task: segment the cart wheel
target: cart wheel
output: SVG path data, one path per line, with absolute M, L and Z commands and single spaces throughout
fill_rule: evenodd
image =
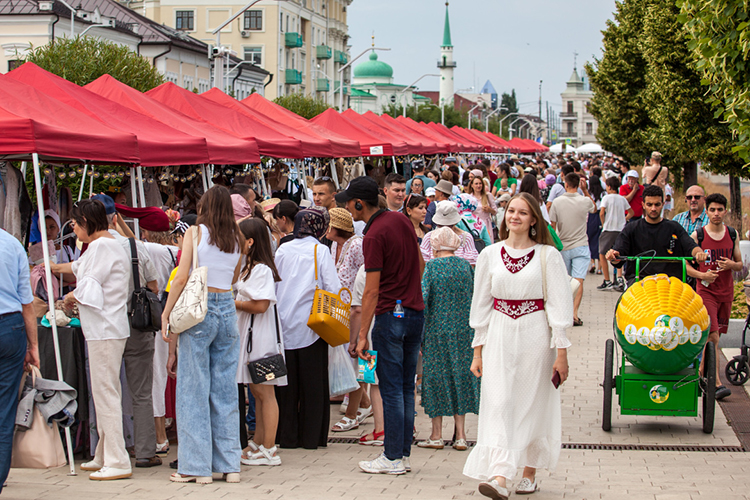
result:
M 614 380 L 613 375 L 614 353 L 614 341 L 611 339 L 607 339 L 605 346 L 605 363 L 604 380 L 602 385 L 604 390 L 603 400 L 602 429 L 605 431 L 610 431 L 611 427 L 613 384 Z
M 750 368 L 746 361 L 735 358 L 728 362 L 725 368 L 725 374 L 730 383 L 736 386 L 744 385 L 750 376 Z
M 712 433 L 714 425 L 715 403 L 716 379 L 716 354 L 713 342 L 707 342 L 705 352 L 704 370 L 705 374 L 705 387 L 702 399 L 703 407 L 703 432 L 707 434 Z

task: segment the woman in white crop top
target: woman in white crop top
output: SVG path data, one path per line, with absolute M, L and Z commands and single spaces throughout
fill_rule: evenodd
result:
M 171 341 L 167 367 L 171 376 L 177 376 L 176 401 L 177 428 L 180 445 L 178 449 L 178 471 L 169 478 L 175 482 L 195 482 L 206 484 L 212 482 L 212 472 L 223 473 L 227 482 L 239 482 L 240 458 L 241 452 L 239 435 L 236 375 L 240 349 L 235 306 L 231 290 L 240 273 L 243 238 L 234 219 L 229 191 L 224 186 L 214 186 L 205 193 L 198 206 L 198 225 L 190 228 L 185 232 L 181 260 L 186 264 L 179 267 L 172 284 L 162 318 L 164 340 Z M 179 353 L 177 358 L 176 342 L 165 335 L 169 316 L 189 277 L 193 249 L 192 245 L 193 231 L 198 231 L 198 265 L 208 267 L 208 306 L 206 316 L 202 322 L 180 334 Z

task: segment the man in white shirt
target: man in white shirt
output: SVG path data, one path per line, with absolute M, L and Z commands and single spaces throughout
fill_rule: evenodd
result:
M 586 276 L 590 260 L 590 252 L 588 246 L 587 226 L 588 214 L 596 212 L 596 207 L 588 193 L 586 182 L 581 182 L 581 178 L 575 173 L 569 173 L 564 177 L 566 193 L 555 199 L 551 205 L 550 214 L 551 223 L 563 243 L 563 249 L 561 253 L 569 275 L 578 280 L 581 284 L 574 298 L 574 326 L 582 326 L 583 322 L 578 317 L 578 310 L 581 302 L 583 291 L 583 282 Z M 583 190 L 584 196 L 578 194 L 579 187 Z
M 599 257 L 604 280 L 602 284 L 596 288 L 600 290 L 608 290 L 614 288 L 618 291 L 624 291 L 624 280 L 622 276 L 622 270 L 618 268 L 616 281 L 610 281 L 609 264 L 604 255 L 613 247 L 616 240 L 628 220 L 633 216 L 634 212 L 626 198 L 619 194 L 620 181 L 618 177 L 614 176 L 608 178 L 606 182 L 607 188 L 607 194 L 601 201 L 600 217 L 603 226 L 599 241 Z

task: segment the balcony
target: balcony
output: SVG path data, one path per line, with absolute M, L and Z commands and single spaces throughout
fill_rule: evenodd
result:
M 441 69 L 446 68 L 455 68 L 457 65 L 455 61 L 450 61 L 438 60 L 437 63 L 437 67 Z
M 329 92 L 330 90 L 330 81 L 326 78 L 320 78 L 316 79 L 316 91 L 319 92 Z
M 318 45 L 316 48 L 316 57 L 320 60 L 324 60 L 331 59 L 332 55 L 332 50 L 329 46 L 325 45 Z
M 566 119 L 570 120 L 570 119 L 574 120 L 578 118 L 578 113 L 576 112 L 563 112 L 559 114 L 559 115 L 561 119 Z
M 347 64 L 348 60 L 347 56 L 344 52 L 337 50 L 334 53 L 334 62 L 344 65 L 345 64 Z
M 303 46 L 303 40 L 300 34 L 293 32 L 286 32 L 285 35 L 285 46 L 288 48 L 295 48 Z
M 574 139 L 578 137 L 577 133 L 578 132 L 574 130 L 572 131 L 563 131 L 559 132 L 558 137 L 562 139 L 567 138 L 574 138 Z
M 302 83 L 302 74 L 300 71 L 292 69 L 285 69 L 285 83 L 293 85 Z

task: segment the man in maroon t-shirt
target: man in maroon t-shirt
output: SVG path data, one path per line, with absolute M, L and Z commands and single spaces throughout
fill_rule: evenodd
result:
M 384 453 L 374 460 L 359 462 L 360 469 L 369 473 L 403 474 L 411 469 L 409 461 L 414 425 L 414 390 L 417 360 L 422 338 L 424 304 L 421 291 L 421 275 L 424 265 L 413 226 L 404 213 L 378 210 L 378 184 L 370 177 L 358 177 L 351 181 L 346 190 L 336 195 L 336 202 L 345 203 L 355 221 L 365 221 L 363 248 L 366 276 L 366 282 L 362 300 L 362 320 L 357 349 L 360 358 L 369 359 L 367 333 L 373 317 L 375 321 L 372 333 L 372 349 L 378 352 L 376 369 L 383 403 L 385 426 Z M 397 304 L 401 306 L 402 312 L 396 312 Z
M 723 195 L 715 193 L 705 198 L 706 212 L 709 218 L 709 224 L 696 230 L 691 236 L 711 258 L 700 264 L 697 271 L 689 267 L 688 274 L 697 279 L 697 292 L 703 300 L 710 319 L 710 329 L 708 341 L 713 342 L 718 355 L 719 336 L 727 332 L 734 294 L 733 271 L 742 271 L 743 264 L 736 230 L 724 225 L 723 218 L 726 213 L 727 199 Z M 731 390 L 719 384 L 716 390 L 716 399 L 722 399 L 731 394 Z M 720 384 L 720 380 L 717 363 L 716 383 Z
M 640 219 L 643 215 L 643 199 L 642 195 L 644 187 L 639 184 L 639 175 L 637 171 L 633 170 L 629 170 L 625 175 L 625 181 L 620 188 L 619 194 L 625 197 L 633 210 L 634 214 L 629 221 Z

